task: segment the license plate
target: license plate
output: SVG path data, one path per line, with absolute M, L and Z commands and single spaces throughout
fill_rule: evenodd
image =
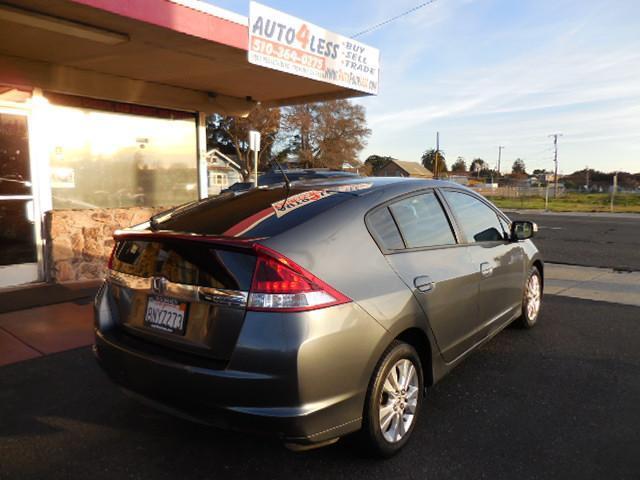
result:
M 158 296 L 150 296 L 148 300 L 144 321 L 144 325 L 154 329 L 174 334 L 184 335 L 186 328 L 186 320 L 187 304 L 178 302 L 177 300 L 171 298 Z

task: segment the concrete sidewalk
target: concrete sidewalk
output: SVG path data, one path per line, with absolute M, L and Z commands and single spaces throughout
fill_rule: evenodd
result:
M 20 311 L 37 307 L 53 305 L 59 303 L 64 303 L 84 300 L 94 298 L 102 280 L 91 280 L 89 281 L 84 281 L 60 283 L 53 284 L 47 283 L 37 283 L 11 288 L 0 288 L 0 314 L 15 311 Z
M 0 366 L 6 365 L 50 354 L 90 345 L 93 341 L 93 316 L 91 299 L 85 299 L 80 301 L 64 303 L 0 314 Z
M 640 272 L 621 272 L 610 269 L 545 263 L 545 294 L 555 295 L 635 306 L 640 306 Z

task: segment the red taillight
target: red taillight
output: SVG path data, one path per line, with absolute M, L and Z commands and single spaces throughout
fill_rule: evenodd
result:
M 350 302 L 350 299 L 292 261 L 278 253 L 266 247 L 255 244 L 254 248 L 257 254 L 257 259 L 247 309 L 257 311 L 307 311 Z

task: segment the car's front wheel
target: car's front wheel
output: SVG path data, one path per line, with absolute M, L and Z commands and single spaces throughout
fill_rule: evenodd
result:
M 404 342 L 394 341 L 384 353 L 375 370 L 369 388 L 364 413 L 362 434 L 369 452 L 378 456 L 388 457 L 394 455 L 407 443 L 417 422 L 419 412 L 423 399 L 423 371 L 419 356 L 412 346 Z
M 537 267 L 533 266 L 530 270 L 525 286 L 523 294 L 523 303 L 521 316 L 515 321 L 516 325 L 522 328 L 532 328 L 537 322 L 541 307 L 542 301 L 542 277 Z

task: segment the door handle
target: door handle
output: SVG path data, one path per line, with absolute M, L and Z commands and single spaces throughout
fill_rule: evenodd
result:
M 428 276 L 419 276 L 414 279 L 414 285 L 418 291 L 423 293 L 427 293 L 431 291 L 435 288 L 435 284 L 432 279 Z
M 493 269 L 488 262 L 484 262 L 480 264 L 480 271 L 483 278 L 486 278 L 491 276 L 493 272 Z

